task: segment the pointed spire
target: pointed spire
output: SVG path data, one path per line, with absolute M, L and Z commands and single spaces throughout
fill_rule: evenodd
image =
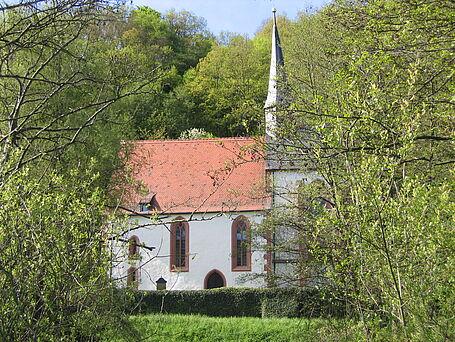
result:
M 266 124 L 266 135 L 272 138 L 275 138 L 276 122 L 276 107 L 281 102 L 283 97 L 280 91 L 280 87 L 277 85 L 284 65 L 284 60 L 280 42 L 280 40 L 276 22 L 276 9 L 272 8 L 273 16 L 272 45 L 271 58 L 269 80 L 268 93 L 264 108 L 265 108 Z

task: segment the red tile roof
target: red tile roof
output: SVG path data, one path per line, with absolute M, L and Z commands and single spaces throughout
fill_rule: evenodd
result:
M 221 138 L 219 139 L 133 141 L 129 165 L 133 168 L 133 177 L 142 183 L 145 189 L 140 194 L 136 191 L 129 195 L 128 207 L 138 211 L 139 203 L 153 199 L 158 211 L 170 213 L 179 213 L 262 210 L 269 206 L 269 197 L 265 190 L 265 163 L 261 153 L 260 142 L 253 138 Z

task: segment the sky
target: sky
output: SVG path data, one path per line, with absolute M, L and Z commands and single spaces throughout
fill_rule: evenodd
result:
M 163 13 L 173 8 L 178 11 L 182 10 L 186 10 L 191 12 L 195 15 L 203 17 L 207 20 L 207 25 L 210 31 L 217 35 L 223 31 L 227 31 L 242 34 L 246 34 L 251 38 L 264 22 L 266 20 L 272 16 L 272 8 L 277 8 L 277 14 L 286 14 L 290 19 L 294 19 L 299 11 L 321 8 L 329 0 L 133 0 L 133 5 L 138 6 L 144 5 Z

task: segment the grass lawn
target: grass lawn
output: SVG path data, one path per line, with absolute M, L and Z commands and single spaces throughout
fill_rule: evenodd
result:
M 159 341 L 170 342 L 255 342 L 328 341 L 355 341 L 355 332 L 348 329 L 346 324 L 340 320 L 270 318 L 266 319 L 246 317 L 242 318 L 237 317 L 225 318 L 185 315 L 157 315 L 145 315 L 131 316 L 130 321 L 140 334 L 134 340 L 148 342 Z M 104 341 L 123 341 L 109 338 Z

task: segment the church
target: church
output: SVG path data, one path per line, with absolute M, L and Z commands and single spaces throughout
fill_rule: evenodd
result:
M 140 188 L 127 191 L 123 203 L 129 219 L 122 241 L 129 243 L 126 250 L 118 244 L 112 250 L 119 257 L 112 270 L 113 278 L 121 280 L 123 284 L 141 290 L 165 289 L 170 290 L 193 290 L 223 287 L 267 287 L 266 276 L 274 272 L 292 272 L 292 262 L 284 255 L 280 256 L 261 247 L 274 242 L 263 237 L 251 235 L 251 228 L 260 223 L 272 208 L 288 201 L 289 189 L 295 188 L 303 181 L 308 182 L 318 178 L 315 174 L 302 174 L 298 168 L 288 163 L 279 162 L 280 156 L 268 152 L 267 145 L 275 144 L 275 133 L 277 122 L 275 114 L 284 97 L 277 81 L 284 65 L 274 9 L 273 11 L 272 49 L 268 93 L 265 107 L 266 137 L 254 138 L 222 138 L 208 139 L 131 141 L 130 166 L 135 180 L 140 184 Z

